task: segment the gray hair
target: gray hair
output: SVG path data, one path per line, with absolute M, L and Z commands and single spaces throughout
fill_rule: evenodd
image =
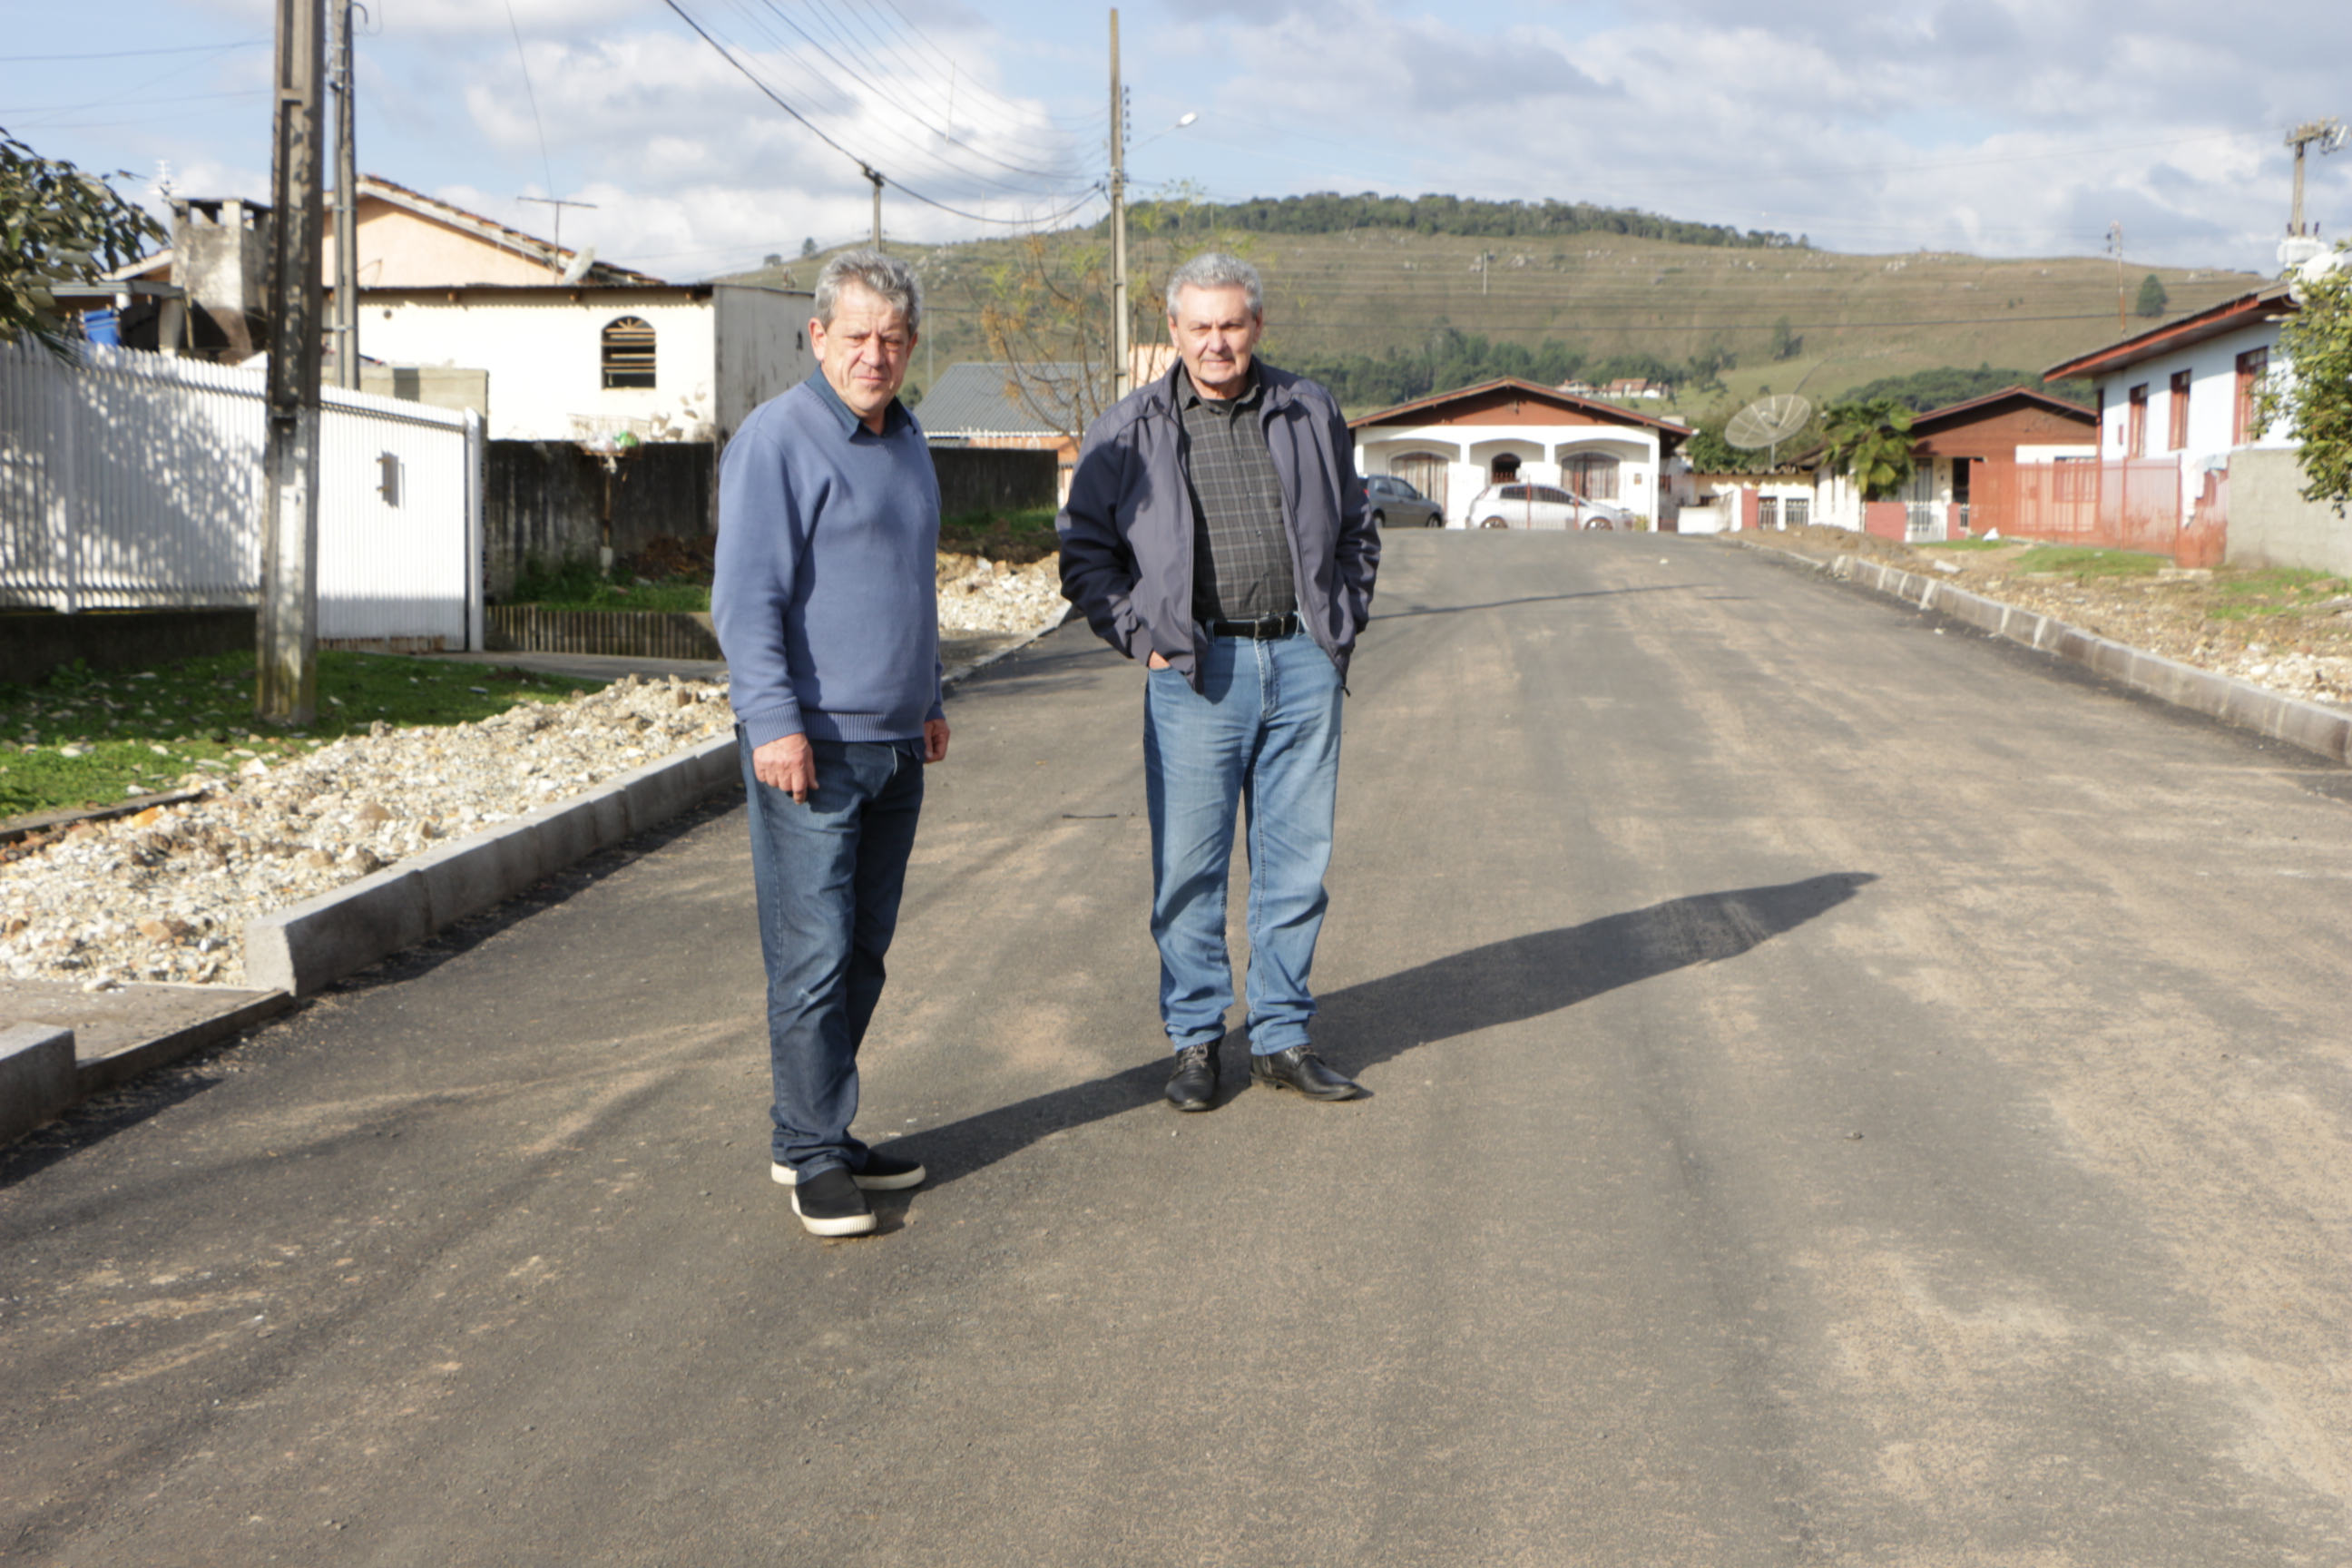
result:
M 1259 273 L 1251 264 L 1227 253 L 1208 252 L 1195 257 L 1176 269 L 1169 279 L 1166 293 L 1167 312 L 1172 321 L 1178 314 L 1180 291 L 1187 288 L 1219 289 L 1238 287 L 1244 289 L 1249 310 L 1253 317 L 1263 315 L 1263 288 Z
M 919 331 L 921 308 L 921 286 L 918 275 L 905 263 L 881 252 L 868 249 L 841 253 L 826 262 L 817 280 L 814 300 L 816 319 L 828 329 L 835 319 L 843 285 L 853 284 L 869 290 L 900 313 L 909 331 Z

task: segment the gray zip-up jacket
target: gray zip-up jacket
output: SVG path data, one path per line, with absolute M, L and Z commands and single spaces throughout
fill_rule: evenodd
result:
M 1160 653 L 1199 689 L 1199 628 L 1192 618 L 1195 522 L 1186 477 L 1186 440 L 1176 400 L 1177 378 L 1187 374 L 1180 361 L 1166 376 L 1136 390 L 1088 427 L 1078 457 L 1068 501 L 1057 519 L 1063 593 L 1103 639 L 1131 658 Z M 1254 366 L 1265 388 L 1259 417 L 1278 479 L 1302 624 L 1345 679 L 1356 639 L 1369 618 L 1380 545 L 1353 464 L 1352 439 L 1337 404 L 1321 385 L 1259 362 Z

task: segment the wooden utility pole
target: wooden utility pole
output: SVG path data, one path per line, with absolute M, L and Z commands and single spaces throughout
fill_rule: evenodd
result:
M 1110 170 L 1109 178 L 1110 223 L 1112 242 L 1112 344 L 1114 402 L 1124 398 L 1132 388 L 1124 176 L 1124 104 L 1120 76 L 1120 49 L 1118 9 L 1109 10 Z
M 273 217 L 270 257 L 265 512 L 255 708 L 260 721 L 281 725 L 306 725 L 316 716 L 316 565 L 322 283 L 321 92 L 324 72 L 324 0 L 278 0 L 273 153 Z
M 352 16 L 355 0 L 331 0 L 335 8 L 335 61 L 332 86 L 335 92 L 335 229 L 337 250 L 334 293 L 338 384 L 347 390 L 360 390 L 362 383 L 359 333 L 358 268 L 356 229 L 355 84 L 353 74 Z

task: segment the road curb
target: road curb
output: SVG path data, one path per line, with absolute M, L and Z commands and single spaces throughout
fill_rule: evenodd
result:
M 245 933 L 246 984 L 305 997 L 450 925 L 512 897 L 567 867 L 657 826 L 741 779 L 738 748 L 732 731 L 624 774 L 586 793 L 386 868 L 306 901 L 247 921 Z M 945 675 L 942 684 L 952 685 L 1029 646 L 1064 623 L 1059 620 Z
M 2282 741 L 2341 763 L 2352 763 L 2352 715 L 2115 642 L 2052 617 L 1971 593 L 1930 577 L 1846 555 L 1829 560 L 1731 541 L 1739 547 L 1796 561 L 1841 581 L 1850 581 L 2013 642 L 2076 664 L 2172 705 Z

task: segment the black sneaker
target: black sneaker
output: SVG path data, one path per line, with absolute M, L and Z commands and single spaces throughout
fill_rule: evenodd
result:
M 895 1159 L 877 1152 L 869 1152 L 865 1168 L 851 1173 L 857 1188 L 868 1191 L 898 1191 L 915 1187 L 927 1179 L 927 1169 L 919 1163 Z M 778 1162 L 772 1163 L 772 1177 L 777 1183 L 790 1187 L 797 1184 L 796 1172 L 789 1165 Z
M 809 1232 L 819 1237 L 838 1237 L 866 1234 L 874 1231 L 877 1224 L 863 1194 L 846 1169 L 835 1166 L 824 1171 L 794 1187 L 792 1199 L 793 1210 Z

